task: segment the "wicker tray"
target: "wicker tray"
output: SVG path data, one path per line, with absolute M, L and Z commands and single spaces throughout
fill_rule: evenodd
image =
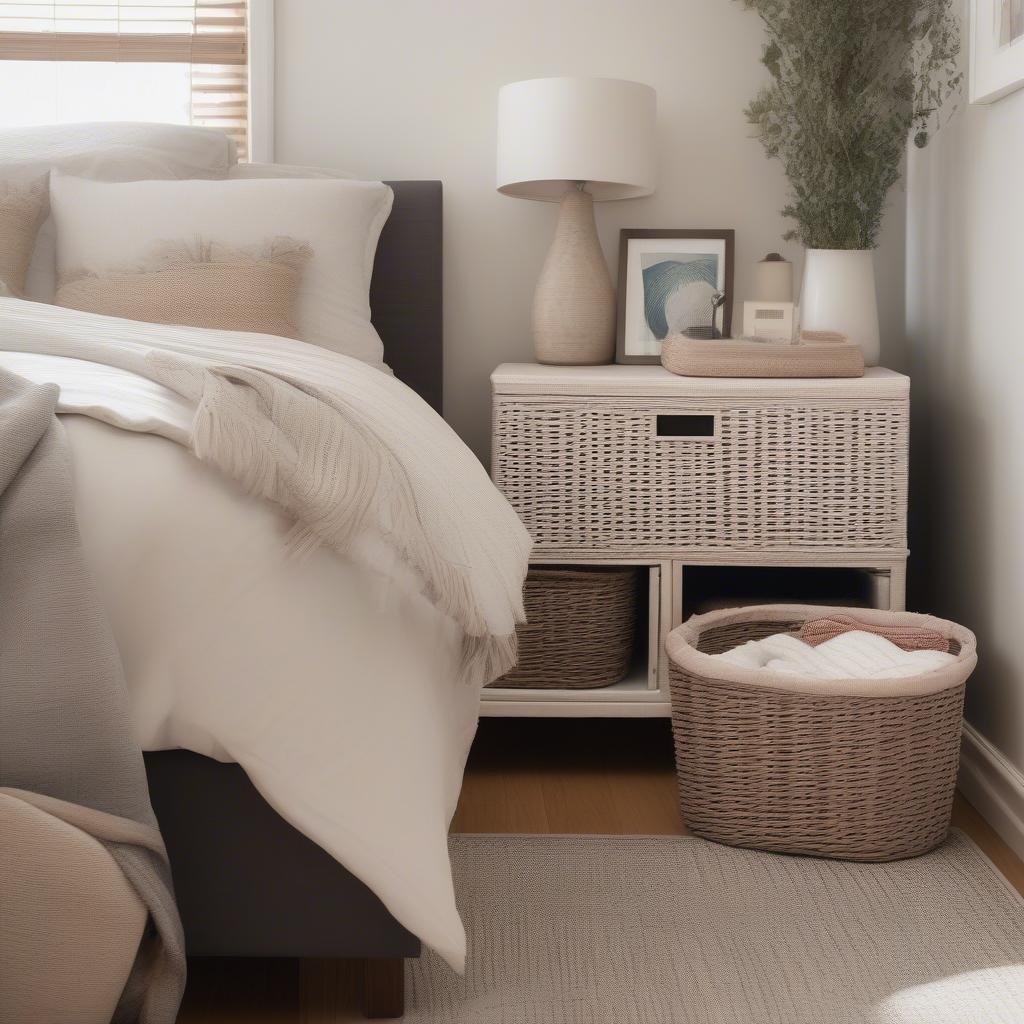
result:
M 976 662 L 975 638 L 968 629 L 928 616 L 860 609 L 831 609 L 877 624 L 921 626 L 941 631 L 958 661 L 917 677 L 882 680 L 812 680 L 728 665 L 706 656 L 770 634 L 798 630 L 805 620 L 823 615 L 821 606 L 775 605 L 722 610 L 691 618 L 668 637 L 673 730 L 681 801 L 687 826 L 698 835 L 735 846 L 864 861 L 893 860 L 922 854 L 938 845 L 947 835 L 957 774 L 965 683 Z
M 517 668 L 489 685 L 496 687 L 543 689 L 591 689 L 609 686 L 621 681 L 629 671 L 635 637 L 639 583 L 638 570 L 630 567 L 558 568 L 535 567 L 530 569 L 524 590 L 527 624 L 518 628 L 519 658 Z
M 663 343 L 661 361 L 665 368 L 677 375 L 707 377 L 815 378 L 863 377 L 864 373 L 863 353 L 859 346 L 847 340 L 835 341 L 804 340 L 799 344 L 762 343 L 740 339 L 697 340 L 678 335 L 669 338 Z

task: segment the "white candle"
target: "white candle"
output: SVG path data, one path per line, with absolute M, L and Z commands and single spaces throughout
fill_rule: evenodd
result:
M 792 264 L 777 253 L 770 253 L 755 265 L 751 300 L 758 302 L 793 302 L 793 285 Z

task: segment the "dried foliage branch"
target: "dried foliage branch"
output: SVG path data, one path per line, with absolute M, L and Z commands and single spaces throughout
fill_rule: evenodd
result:
M 769 33 L 762 60 L 772 79 L 744 111 L 770 157 L 781 159 L 792 188 L 791 202 L 781 211 L 797 223 L 786 235 L 810 248 L 855 249 L 875 247 L 888 191 L 899 181 L 908 136 L 921 148 L 939 122 L 939 111 L 950 97 L 960 91 L 963 77 L 958 65 L 960 25 L 951 0 L 742 0 L 744 6 L 759 13 Z

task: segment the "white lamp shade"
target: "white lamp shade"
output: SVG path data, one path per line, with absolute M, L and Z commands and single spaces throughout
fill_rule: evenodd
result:
M 588 190 L 596 201 L 640 197 L 654 192 L 656 174 L 655 131 L 656 93 L 649 85 L 614 79 L 565 77 L 528 80 L 503 86 L 498 95 L 497 189 L 506 195 L 546 201 L 559 201 L 570 182 L 586 181 Z

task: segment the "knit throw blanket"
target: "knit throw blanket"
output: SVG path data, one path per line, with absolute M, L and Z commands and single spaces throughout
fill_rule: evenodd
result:
M 142 755 L 131 731 L 126 687 L 118 653 L 81 551 L 74 509 L 70 459 L 63 430 L 56 417 L 57 388 L 35 385 L 0 370 L 0 692 L 0 790 L 76 826 L 104 845 L 148 909 L 153 928 L 121 999 L 116 1021 L 173 1024 L 184 987 L 185 964 L 183 934 L 175 907 L 167 856 L 150 803 Z M 2 956 L 30 956 L 32 951 L 0 949 Z M 59 937 L 47 936 L 51 952 Z M 66 948 L 60 955 L 75 956 L 75 948 Z M 76 865 L 68 863 L 65 870 L 73 877 Z
M 276 504 L 295 520 L 290 542 L 297 553 L 320 543 L 380 568 L 382 550 L 414 576 L 422 593 L 463 629 L 463 679 L 477 686 L 489 682 L 515 665 L 515 625 L 523 619 L 522 590 L 531 542 L 520 521 L 468 448 L 426 403 L 389 374 L 350 358 L 292 340 L 263 335 L 139 323 L 0 297 L 0 349 L 69 357 L 127 370 L 172 389 L 195 408 L 188 436 L 166 433 L 249 491 Z M 145 429 L 162 432 L 158 421 Z

